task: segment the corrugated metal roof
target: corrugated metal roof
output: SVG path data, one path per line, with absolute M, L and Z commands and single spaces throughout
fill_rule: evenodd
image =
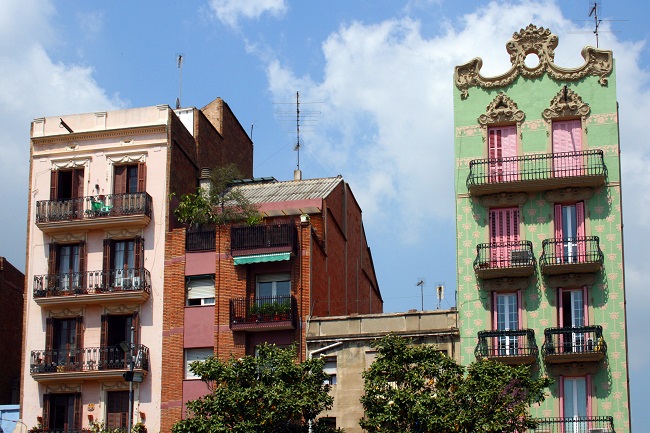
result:
M 342 176 L 331 178 L 324 178 L 284 181 L 237 186 L 236 188 L 242 192 L 244 196 L 254 204 L 306 200 L 327 197 L 338 184 L 343 181 Z

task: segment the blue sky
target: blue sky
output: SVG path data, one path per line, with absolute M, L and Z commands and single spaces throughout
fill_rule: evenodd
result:
M 70 0 L 4 0 L 0 13 L 0 178 L 2 182 L 0 214 L 0 254 L 24 270 L 29 143 L 29 122 L 36 117 L 173 103 L 179 95 L 179 71 L 176 66 L 176 54 L 183 53 L 182 105 L 201 107 L 220 96 L 228 103 L 248 132 L 253 125 L 254 175 L 290 179 L 296 166 L 295 131 L 276 112 L 290 110 L 296 91 L 300 91 L 304 110 L 320 112 L 316 124 L 302 132 L 301 168 L 305 178 L 344 175 L 364 211 L 365 226 L 387 312 L 420 308 L 419 279 L 425 278 L 425 309 L 435 309 L 434 288 L 440 282 L 447 288 L 443 308 L 454 305 L 455 269 L 454 250 L 452 68 L 480 55 L 484 60 L 484 75 L 502 74 L 509 65 L 505 44 L 512 34 L 531 22 L 548 27 L 560 37 L 555 63 L 565 67 L 582 65 L 581 48 L 595 43 L 587 0 L 540 1 L 356 0 L 301 1 L 277 0 L 203 0 L 167 2 L 82 2 Z M 646 407 L 650 397 L 650 348 L 643 334 L 650 326 L 650 295 L 643 272 L 650 224 L 650 158 L 645 127 L 650 110 L 648 28 L 650 3 L 630 0 L 602 1 L 601 18 L 627 21 L 603 22 L 600 47 L 613 50 L 617 63 L 622 152 L 626 271 L 633 425 L 638 428 L 650 422 Z

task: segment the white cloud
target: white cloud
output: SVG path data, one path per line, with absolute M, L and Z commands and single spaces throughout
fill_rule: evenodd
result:
M 262 15 L 266 13 L 276 16 L 282 16 L 288 8 L 286 0 L 211 0 L 209 4 L 219 20 L 230 27 L 236 28 L 240 18 L 253 19 L 257 19 Z
M 29 161 L 29 132 L 30 122 L 37 117 L 60 114 L 94 111 L 103 111 L 125 105 L 118 97 L 109 97 L 93 78 L 93 69 L 85 66 L 71 65 L 53 61 L 46 49 L 58 36 L 50 22 L 57 13 L 50 2 L 34 0 L 6 0 L 0 10 L 0 108 L 0 144 L 2 151 L 0 162 L 0 184 L 4 185 L 0 210 L 0 226 L 15 227 L 17 219 L 26 221 L 27 205 L 26 191 Z M 3 248 L 1 252 L 18 268 L 24 268 L 25 225 L 23 221 L 23 230 L 0 230 L 0 244 Z

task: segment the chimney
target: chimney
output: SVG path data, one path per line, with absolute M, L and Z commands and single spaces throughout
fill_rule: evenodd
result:
M 294 170 L 294 180 L 302 180 L 302 174 L 301 170 L 297 169 L 298 170 Z

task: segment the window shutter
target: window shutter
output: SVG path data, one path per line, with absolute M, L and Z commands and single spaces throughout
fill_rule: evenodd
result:
M 49 351 L 53 349 L 53 319 L 48 317 L 47 319 L 46 317 L 46 351 Z
M 74 430 L 79 431 L 81 430 L 82 416 L 82 408 L 81 393 L 78 392 L 74 394 Z
M 47 393 L 49 394 L 43 394 L 43 430 L 45 430 L 46 431 L 49 427 L 49 422 L 50 404 L 50 400 L 51 394 Z
M 139 346 L 140 338 L 139 316 L 138 312 L 134 312 L 132 315 L 132 325 L 134 329 L 134 339 L 133 344 L 137 347 L 138 344 Z
M 578 238 L 577 240 L 578 254 L 578 262 L 585 262 L 588 258 L 586 257 L 587 253 L 586 249 L 585 228 L 585 219 L 584 202 L 580 202 L 575 204 L 576 212 L 576 223 L 577 227 L 576 234 Z
M 215 283 L 213 277 L 202 277 L 200 278 L 190 278 L 187 284 L 187 299 L 196 299 L 215 298 Z
M 79 246 L 79 264 L 78 268 L 79 274 L 79 282 L 80 288 L 84 293 L 87 289 L 86 280 L 86 241 L 80 241 Z
M 112 282 L 111 274 L 112 260 L 113 243 L 111 239 L 104 239 L 103 244 L 103 267 L 102 280 L 103 290 L 108 290 Z
M 58 171 L 54 170 L 52 171 L 51 172 L 51 179 L 50 196 L 50 200 L 57 200 L 58 192 Z
M 563 244 L 562 240 L 563 236 L 562 217 L 562 204 L 556 204 L 554 209 L 554 213 L 555 245 L 555 257 L 557 262 L 561 261 L 563 256 Z
M 84 196 L 84 169 L 73 169 L 72 180 L 73 183 L 72 188 L 72 198 L 80 198 Z
M 142 268 L 144 263 L 143 264 L 144 248 L 144 242 L 143 237 L 137 236 L 134 241 L 134 267 L 136 270 Z
M 76 320 L 76 345 L 77 349 L 81 350 L 83 347 L 83 317 L 77 317 Z M 80 359 L 80 362 L 83 357 L 81 353 L 82 352 L 79 352 Z
M 49 246 L 48 269 L 48 274 L 53 277 L 57 272 L 56 266 L 57 262 L 57 258 L 58 244 L 56 243 L 50 243 Z M 55 286 L 50 281 L 50 287 Z
M 137 191 L 140 192 L 146 192 L 146 166 L 144 162 L 140 162 L 139 164 L 138 162 L 138 178 Z
M 126 166 L 114 166 L 114 194 L 126 194 Z
M 102 316 L 101 314 L 100 342 L 100 346 L 105 347 L 108 345 L 108 316 L 104 313 Z

